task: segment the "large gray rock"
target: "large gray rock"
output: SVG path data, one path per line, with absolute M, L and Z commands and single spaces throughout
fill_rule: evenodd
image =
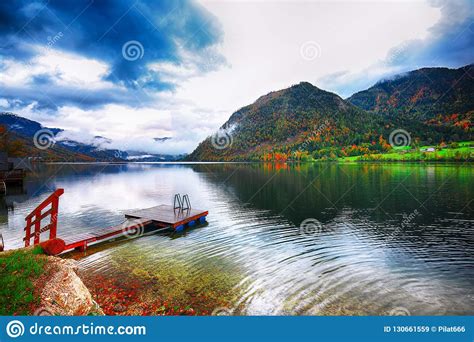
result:
M 37 286 L 42 286 L 41 293 L 41 301 L 39 309 L 36 310 L 34 314 L 39 315 L 65 315 L 69 316 L 88 315 L 94 314 L 103 315 L 102 311 L 92 297 L 89 291 L 77 274 L 77 262 L 69 259 L 63 259 L 56 257 L 48 257 L 47 270 L 51 275 L 44 284 L 37 284 Z

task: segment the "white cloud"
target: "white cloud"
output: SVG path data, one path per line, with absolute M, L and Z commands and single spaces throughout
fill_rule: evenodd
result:
M 225 31 L 222 45 L 212 47 L 219 50 L 229 63 L 216 70 L 210 68 L 216 63 L 202 63 L 216 55 L 214 50 L 199 56 L 186 55 L 186 49 L 181 49 L 181 64 L 165 62 L 148 65 L 149 69 L 159 73 L 163 80 L 178 83 L 177 91 L 152 94 L 152 101 L 143 108 L 135 108 L 122 104 L 112 104 L 89 110 L 61 104 L 55 117 L 35 110 L 33 103 L 18 113 L 41 121 L 44 125 L 64 128 L 76 137 L 101 135 L 114 140 L 112 147 L 133 149 L 157 153 L 176 153 L 191 152 L 201 140 L 221 126 L 235 110 L 254 101 L 260 96 L 274 90 L 284 88 L 301 81 L 308 81 L 318 86 L 324 85 L 339 89 L 346 83 L 354 82 L 360 72 L 370 72 L 369 78 L 397 70 L 370 67 L 385 59 L 390 49 L 408 40 L 423 39 L 429 34 L 429 30 L 440 18 L 440 10 L 429 5 L 426 1 L 408 2 L 310 2 L 256 1 L 246 2 L 210 1 L 202 0 L 202 5 L 217 17 Z M 81 89 L 107 89 L 124 91 L 122 87 L 103 80 L 110 67 L 102 62 L 50 49 L 42 49 L 29 66 L 10 60 L 4 61 L 4 70 L 0 75 L 0 83 L 23 86 L 35 75 L 46 74 L 52 76 L 56 87 L 76 87 L 80 93 Z M 318 57 L 309 61 L 301 56 L 301 45 L 315 41 L 321 49 Z M 173 138 L 164 142 L 157 142 L 152 139 L 165 136 Z M 326 75 L 332 75 L 329 81 Z
M 10 105 L 8 100 L 3 98 L 0 98 L 0 108 L 4 109 L 8 109 Z
M 104 63 L 77 55 L 52 49 L 46 49 L 42 46 L 30 46 L 29 48 L 37 52 L 37 55 L 28 62 L 23 63 L 13 59 L 6 59 L 2 61 L 4 69 L 0 76 L 0 82 L 9 85 L 7 86 L 24 85 L 32 81 L 35 76 L 48 75 L 57 86 L 63 86 L 92 89 L 105 88 L 112 88 L 112 83 L 103 80 L 104 76 L 109 72 L 108 66 Z
M 201 0 L 202 4 L 219 19 L 225 31 L 222 52 L 231 66 L 184 82 L 176 95 L 191 100 L 201 106 L 218 108 L 228 114 L 222 118 L 222 124 L 233 111 L 256 100 L 260 96 L 274 90 L 284 88 L 304 80 L 317 85 L 318 78 L 342 70 L 359 71 L 367 68 L 375 62 L 384 59 L 390 49 L 406 40 L 427 37 L 430 27 L 434 25 L 440 17 L 439 9 L 431 7 L 426 1 L 410 2 L 385 2 L 381 3 L 367 2 L 269 2 L 259 1 L 245 2 L 211 1 Z M 321 48 L 321 56 L 313 60 L 304 59 L 300 53 L 301 46 L 307 41 L 315 41 Z

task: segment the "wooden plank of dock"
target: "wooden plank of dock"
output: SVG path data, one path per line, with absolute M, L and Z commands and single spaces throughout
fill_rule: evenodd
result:
M 161 205 L 153 207 L 124 213 L 127 218 L 145 219 L 152 220 L 154 224 L 164 227 L 169 226 L 176 228 L 197 220 L 208 215 L 208 211 L 197 209 L 176 209 L 170 205 Z
M 0 181 L 2 181 L 8 184 L 9 183 L 21 183 L 26 176 L 26 172 L 22 169 L 13 169 L 15 170 L 5 171 L 0 171 Z
M 80 249 L 84 250 L 89 244 L 116 237 L 128 234 L 131 236 L 138 236 L 144 229 L 146 225 L 153 223 L 153 221 L 148 219 L 136 219 L 132 220 L 129 220 L 119 225 L 109 227 L 100 229 L 90 232 L 69 236 L 64 239 L 66 245 L 64 251 L 67 251 L 73 249 Z

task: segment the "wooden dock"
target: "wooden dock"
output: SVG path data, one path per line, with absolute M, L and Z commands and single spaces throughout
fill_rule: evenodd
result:
M 160 205 L 154 207 L 125 213 L 125 216 L 128 220 L 121 224 L 93 231 L 93 232 L 76 235 L 66 238 L 65 242 L 66 244 L 64 251 L 75 249 L 84 250 L 91 244 L 113 238 L 124 236 L 131 238 L 137 237 L 143 235 L 146 227 L 164 228 L 168 227 L 177 231 L 182 231 L 187 226 L 193 226 L 199 223 L 204 223 L 209 212 L 195 209 L 185 209 L 183 210 L 175 209 L 170 205 Z
M 195 224 L 202 218 L 204 218 L 200 221 L 204 221 L 206 216 L 208 215 L 208 211 L 203 211 L 203 210 L 188 208 L 190 209 L 176 209 L 170 205 L 161 205 L 153 207 L 125 213 L 125 218 L 146 219 L 153 221 L 154 224 L 161 227 L 169 226 L 179 231 L 187 224 L 191 226 Z
M 125 213 L 126 221 L 121 224 L 105 228 L 94 230 L 90 232 L 68 236 L 62 239 L 56 237 L 57 229 L 57 220 L 59 201 L 59 197 L 64 193 L 64 189 L 58 189 L 44 201 L 31 213 L 25 218 L 26 222 L 25 233 L 25 247 L 29 246 L 31 239 L 34 239 L 34 245 L 40 244 L 40 238 L 41 234 L 49 231 L 49 238 L 46 242 L 50 243 L 55 254 L 61 253 L 75 249 L 80 250 L 84 250 L 91 244 L 122 236 L 133 238 L 143 235 L 146 228 L 169 228 L 178 231 L 182 231 L 187 226 L 193 226 L 200 223 L 205 223 L 208 211 L 193 209 L 189 206 L 183 209 L 182 204 L 178 207 L 169 205 L 161 205 L 145 209 L 132 211 Z M 41 221 L 50 216 L 50 222 L 42 228 Z M 43 241 L 42 246 L 45 246 Z
M 12 183 L 14 183 L 21 184 L 26 176 L 26 174 L 25 170 L 19 169 L 13 169 L 15 170 L 5 171 L 0 171 L 0 181 L 1 181 L 7 184 Z

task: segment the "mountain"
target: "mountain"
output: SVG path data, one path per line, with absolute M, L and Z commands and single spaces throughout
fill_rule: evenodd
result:
M 350 103 L 363 109 L 391 117 L 400 116 L 424 122 L 430 125 L 452 125 L 469 129 L 473 118 L 474 102 L 474 63 L 457 69 L 439 68 L 423 68 L 406 73 L 389 80 L 383 80 L 366 90 L 356 93 L 347 99 Z
M 242 108 L 231 115 L 228 121 L 224 124 L 216 135 L 209 137 L 199 145 L 195 151 L 188 156 L 187 160 L 240 160 L 257 159 L 264 154 L 272 151 L 285 152 L 288 147 L 304 142 L 306 136 L 317 135 L 329 130 L 335 118 L 340 119 L 340 129 L 347 129 L 350 124 L 359 123 L 363 120 L 379 120 L 377 116 L 372 116 L 348 103 L 335 94 L 320 89 L 305 81 L 286 89 L 272 92 L 259 98 L 252 104 Z M 334 136 L 334 139 L 349 140 L 353 139 L 350 128 L 348 134 L 344 135 Z
M 373 111 L 364 110 L 360 101 L 345 101 L 336 94 L 322 90 L 305 81 L 285 89 L 273 92 L 261 97 L 251 105 L 242 108 L 233 114 L 217 133 L 203 141 L 186 159 L 190 160 L 209 161 L 267 160 L 305 159 L 310 155 L 315 158 L 334 158 L 339 156 L 356 155 L 382 151 L 390 149 L 388 142 L 391 131 L 400 128 L 407 128 L 416 135 L 412 138 L 417 141 L 442 141 L 450 138 L 452 131 L 445 127 L 429 127 L 422 122 L 402 117 L 382 115 Z M 459 133 L 463 132 L 459 129 L 455 129 Z
M 8 127 L 9 131 L 25 137 L 33 137 L 37 131 L 45 128 L 38 122 L 27 119 L 15 114 L 6 112 L 0 112 L 0 124 Z M 46 128 L 56 135 L 63 130 L 56 128 Z
M 59 138 L 60 133 L 65 132 L 61 129 L 44 127 L 39 123 L 22 117 L 12 113 L 4 112 L 0 114 L 0 125 L 4 127 L 6 132 L 2 135 L 5 141 L 8 135 L 9 143 L 2 141 L 2 148 L 7 150 L 10 146 L 9 154 L 22 157 L 25 156 L 37 157 L 50 160 L 85 161 L 122 161 L 126 159 L 128 153 L 113 149 L 107 149 L 104 145 L 110 144 L 110 140 L 103 137 L 96 137 L 88 144 L 65 138 Z M 34 144 L 48 144 L 48 139 L 54 139 L 55 142 L 50 147 L 43 149 L 39 148 Z M 36 132 L 46 132 L 41 135 L 35 139 Z
M 96 136 L 86 143 L 67 138 L 65 131 L 59 128 L 53 128 L 43 127 L 40 123 L 22 117 L 12 113 L 0 112 L 0 126 L 5 127 L 10 141 L 8 155 L 17 156 L 39 157 L 45 159 L 59 161 L 112 161 L 119 162 L 123 161 L 136 162 L 153 162 L 176 161 L 183 159 L 186 155 L 153 154 L 140 151 L 123 151 L 110 148 L 111 140 L 105 137 L 100 136 Z M 35 134 L 43 130 L 47 130 L 49 137 L 54 137 L 54 143 L 51 147 L 44 149 L 40 149 L 35 146 Z M 162 138 L 155 138 L 155 141 L 162 142 L 171 139 L 169 136 Z M 0 150 L 5 149 L 5 143 L 0 144 Z

